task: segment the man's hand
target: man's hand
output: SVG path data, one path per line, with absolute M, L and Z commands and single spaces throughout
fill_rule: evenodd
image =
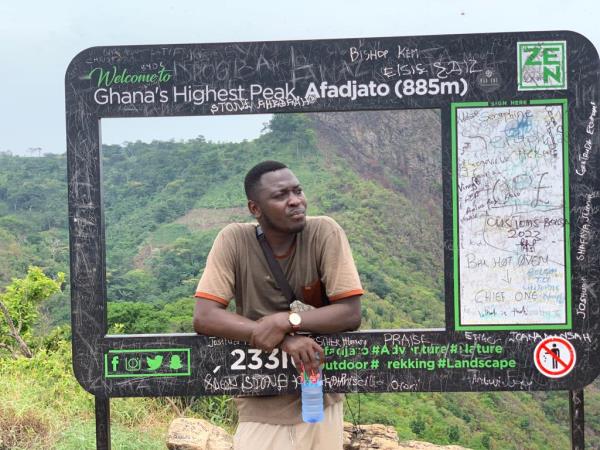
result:
M 281 349 L 291 356 L 299 373 L 302 373 L 302 366 L 307 370 L 317 370 L 321 362 L 324 362 L 324 352 L 321 346 L 310 337 L 297 335 L 287 335 L 281 345 Z
M 266 352 L 270 352 L 282 342 L 287 334 L 291 329 L 288 319 L 288 312 L 282 312 L 265 316 L 256 321 L 256 325 L 251 334 L 249 343 L 252 347 L 260 349 Z

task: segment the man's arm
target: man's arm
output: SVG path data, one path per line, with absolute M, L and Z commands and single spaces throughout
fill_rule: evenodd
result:
M 357 330 L 360 326 L 361 322 L 361 308 L 360 295 L 358 295 L 336 301 L 327 306 L 300 313 L 302 320 L 300 331 L 305 331 L 315 333 L 321 333 L 325 334 L 332 333 Z
M 300 327 L 298 331 L 327 334 L 331 333 L 355 330 L 360 326 L 361 320 L 361 315 L 360 296 L 354 296 L 345 299 L 339 300 L 329 305 L 316 309 L 299 313 L 302 319 Z M 250 341 L 253 345 L 258 346 L 275 330 L 282 329 L 288 333 L 292 331 L 288 319 L 289 312 L 279 312 L 259 319 L 252 331 Z
M 324 352 L 321 346 L 312 339 L 305 336 L 291 336 L 286 333 L 291 332 L 291 326 L 287 319 L 288 313 L 278 313 L 264 317 L 257 322 L 226 310 L 224 305 L 207 299 L 199 298 L 195 306 L 193 323 L 195 331 L 202 334 L 249 342 L 251 346 L 267 352 L 271 352 L 276 347 L 281 345 L 281 349 L 290 355 L 299 372 L 303 367 L 317 369 L 320 361 L 324 361 Z M 258 327 L 260 322 L 260 328 L 265 334 L 259 338 L 253 337 L 254 330 Z M 273 320 L 274 316 L 279 319 L 285 320 Z
M 226 310 L 224 305 L 216 302 L 200 298 L 196 303 L 194 314 L 194 328 L 196 332 L 208 335 L 219 336 L 248 342 L 255 346 L 266 350 L 271 349 L 278 345 L 286 334 L 292 331 L 288 318 L 289 312 L 281 312 L 272 314 L 255 321 Z M 321 308 L 301 312 L 302 322 L 298 331 L 327 334 L 331 333 L 354 330 L 360 326 L 361 318 L 360 295 L 337 301 L 337 302 Z M 281 339 L 277 340 L 280 335 Z M 274 340 L 275 344 L 271 345 Z
M 288 318 L 289 312 L 282 312 L 266 316 L 258 320 L 252 330 L 250 342 L 252 346 L 260 348 L 263 342 L 277 333 L 277 330 L 284 329 L 283 341 L 279 344 L 282 349 L 291 356 L 299 371 L 302 365 L 316 369 L 325 359 L 322 347 L 309 337 L 297 335 L 291 336 L 287 334 L 292 331 Z M 360 296 L 353 296 L 323 307 L 299 313 L 302 319 L 299 331 L 324 334 L 354 330 L 360 326 L 361 318 Z
M 255 321 L 226 310 L 224 305 L 213 301 L 200 298 L 196 303 L 193 322 L 195 331 L 202 334 L 221 337 L 248 342 L 252 346 L 268 352 L 279 346 L 290 355 L 299 370 L 302 364 L 308 367 L 318 368 L 319 362 L 324 361 L 324 353 L 322 348 L 312 339 L 305 336 L 289 336 L 292 329 L 288 319 L 289 312 L 281 312 L 272 314 Z M 300 331 L 304 331 L 316 333 L 332 333 L 357 329 L 361 322 L 360 296 L 354 296 L 337 302 L 321 308 L 300 313 L 302 320 Z
M 201 298 L 198 298 L 194 308 L 193 319 L 194 330 L 200 334 L 223 337 L 231 339 L 249 342 L 255 322 L 240 315 L 232 313 L 226 310 L 226 306 L 217 302 Z
M 281 320 L 272 323 L 268 322 L 271 326 L 262 325 L 261 329 L 266 333 L 258 339 L 254 338 L 254 331 L 259 325 L 260 321 L 254 321 L 225 309 L 225 305 L 207 299 L 199 298 L 195 306 L 193 322 L 194 328 L 197 333 L 213 336 L 223 337 L 247 342 L 254 347 L 269 352 L 282 342 L 286 334 L 291 331 L 291 326 L 287 318 L 288 313 L 278 313 L 264 317 L 261 321 L 278 314 L 282 319 L 285 314 L 285 321 Z

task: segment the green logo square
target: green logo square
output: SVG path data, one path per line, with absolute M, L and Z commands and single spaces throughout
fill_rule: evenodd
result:
M 518 91 L 537 90 L 567 89 L 567 72 L 566 41 L 544 41 L 542 42 L 517 42 L 518 71 Z

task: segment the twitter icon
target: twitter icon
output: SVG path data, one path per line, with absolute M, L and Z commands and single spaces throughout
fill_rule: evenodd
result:
M 158 355 L 153 358 L 149 357 L 146 357 L 146 363 L 147 361 L 148 369 L 151 371 L 156 371 L 162 364 L 163 360 L 163 356 L 162 355 Z

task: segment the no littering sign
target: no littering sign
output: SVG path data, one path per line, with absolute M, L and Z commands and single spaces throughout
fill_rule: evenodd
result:
M 573 370 L 576 360 L 576 354 L 574 346 L 568 341 L 559 337 L 549 337 L 542 340 L 536 347 L 534 353 L 534 360 L 536 368 L 544 375 L 551 378 L 559 378 L 565 376 Z

